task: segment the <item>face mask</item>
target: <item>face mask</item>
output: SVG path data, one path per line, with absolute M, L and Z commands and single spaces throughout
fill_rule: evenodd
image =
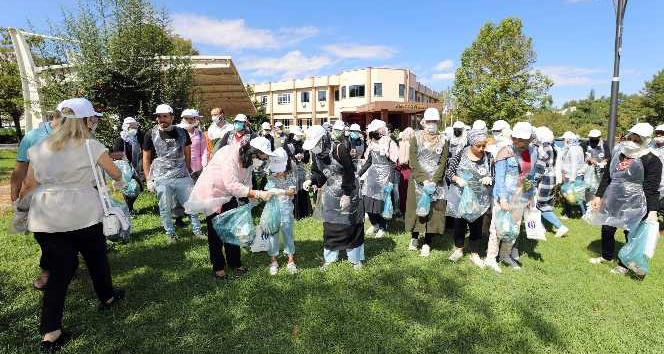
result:
M 262 130 L 262 135 L 264 136 L 268 136 L 270 133 L 270 131 L 264 130 L 263 132 Z
M 438 125 L 435 123 L 427 123 L 426 126 L 426 131 L 431 134 L 434 134 L 438 132 Z
M 332 130 L 334 131 L 330 134 L 332 135 L 333 139 L 337 140 L 341 139 L 344 135 L 344 132 L 339 130 Z
M 212 122 L 217 123 L 220 121 L 220 116 L 216 115 L 217 116 L 212 116 Z
M 350 133 L 351 138 L 354 139 L 358 139 L 360 138 L 360 134 L 357 132 L 354 132 Z
M 664 144 L 664 136 L 659 136 L 661 137 L 655 137 L 654 139 L 655 143 L 659 144 L 660 145 Z
M 179 124 L 180 127 L 186 130 L 192 129 L 195 126 L 192 124 L 183 122 Z
M 244 122 L 234 122 L 234 128 L 236 132 L 238 132 L 244 130 Z
M 127 133 L 129 133 L 127 134 L 133 136 L 137 135 L 138 130 L 136 129 L 128 129 Z
M 260 159 L 256 158 L 253 158 L 252 161 L 252 165 L 254 170 L 258 170 L 261 169 L 264 163 L 264 161 Z
M 301 136 L 294 135 L 293 138 L 294 141 L 301 141 Z
M 312 151 L 312 153 L 316 154 L 320 154 L 322 151 L 322 147 L 320 145 L 316 145 L 311 151 Z
M 344 135 L 348 137 L 349 135 L 350 137 L 350 132 L 349 131 L 345 131 L 344 134 Z
M 460 137 L 462 135 L 463 131 L 459 129 L 454 129 L 454 136 L 456 137 Z
M 635 155 L 641 150 L 641 146 L 638 144 L 632 141 L 627 141 L 623 143 L 622 150 L 623 154 L 628 157 L 632 158 L 636 157 Z
M 90 126 L 88 126 L 90 130 L 90 133 L 94 135 L 97 127 L 98 125 L 96 122 L 94 125 Z
M 192 122 L 193 127 L 198 127 L 199 126 L 199 122 L 197 121 L 193 123 Z
M 599 138 L 590 138 L 589 140 L 589 144 L 594 147 L 598 145 L 599 143 Z

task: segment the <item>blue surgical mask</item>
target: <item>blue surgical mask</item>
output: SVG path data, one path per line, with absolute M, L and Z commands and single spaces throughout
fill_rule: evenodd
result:
M 238 121 L 234 122 L 234 129 L 237 131 L 242 131 L 244 128 L 244 122 L 241 122 Z
M 360 134 L 357 132 L 351 132 L 350 136 L 351 136 L 352 139 L 358 139 L 360 138 Z

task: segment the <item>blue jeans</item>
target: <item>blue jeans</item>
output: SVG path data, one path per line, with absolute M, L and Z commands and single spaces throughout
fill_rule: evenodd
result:
M 283 236 L 284 244 L 284 253 L 287 255 L 292 255 L 295 253 L 295 249 L 293 237 L 293 220 L 281 221 L 280 232 Z M 273 257 L 278 255 L 280 243 L 279 242 L 279 233 L 272 235 L 270 235 L 269 240 L 270 249 L 268 254 Z
M 346 250 L 346 252 L 349 262 L 353 264 L 358 264 L 364 261 L 364 243 L 359 246 L 351 249 Z M 324 249 L 324 255 L 325 263 L 332 263 L 338 261 L 339 252 L 337 249 L 336 251 Z
M 541 213 L 543 219 L 549 223 L 554 227 L 557 229 L 561 227 L 563 225 L 562 224 L 555 214 L 551 211 L 547 211 Z
M 167 179 L 155 181 L 155 187 L 157 194 L 159 205 L 159 211 L 163 226 L 167 235 L 174 236 L 176 232 L 173 224 L 171 212 L 174 198 L 180 205 L 184 205 L 188 199 L 193 186 L 193 182 L 191 178 L 187 177 L 185 178 Z M 196 215 L 188 215 L 191 221 L 192 231 L 196 234 L 201 234 L 201 225 L 199 220 Z

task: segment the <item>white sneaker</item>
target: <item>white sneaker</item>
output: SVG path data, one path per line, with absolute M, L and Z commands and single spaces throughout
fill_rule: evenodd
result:
M 569 231 L 569 229 L 565 226 L 563 225 L 556 231 L 555 236 L 557 238 L 561 238 L 566 235 Z
M 483 268 L 485 265 L 484 261 L 483 261 L 477 253 L 471 253 L 470 257 L 469 258 L 472 263 L 481 268 Z
M 288 263 L 287 266 L 287 270 L 289 274 L 296 274 L 298 271 L 298 269 L 294 262 L 292 263 Z
M 610 270 L 610 273 L 620 275 L 625 275 L 628 273 L 628 269 L 619 265 L 614 268 Z
M 376 238 L 383 238 L 385 235 L 385 231 L 381 229 L 379 229 L 376 234 L 375 237 Z
M 593 258 L 589 259 L 589 262 L 592 264 L 598 264 L 610 262 L 610 261 L 602 257 L 595 257 L 597 258 Z
M 463 257 L 463 250 L 459 248 L 455 248 L 448 258 L 451 262 L 456 262 Z
M 510 257 L 502 257 L 504 258 L 500 258 L 500 261 L 514 270 L 520 270 L 521 268 L 516 262 L 515 260 Z
M 363 263 L 361 262 L 357 262 L 359 263 L 353 264 L 353 268 L 356 270 L 361 270 L 363 267 Z
M 370 225 L 370 229 L 369 227 L 365 232 L 366 235 L 374 235 L 372 234 L 376 233 L 376 228 L 372 225 L 371 227 Z
M 269 274 L 274 276 L 278 274 L 278 263 L 276 262 L 274 262 L 270 264 L 269 269 Z
M 486 267 L 500 274 L 502 271 L 500 267 L 495 260 L 496 259 L 485 259 L 484 263 Z
M 420 256 L 423 257 L 429 257 L 430 255 L 430 246 L 426 244 L 424 245 L 423 245 L 420 252 Z
M 410 242 L 408 248 L 408 250 L 415 251 L 417 251 L 418 247 L 418 239 L 412 238 L 411 237 Z

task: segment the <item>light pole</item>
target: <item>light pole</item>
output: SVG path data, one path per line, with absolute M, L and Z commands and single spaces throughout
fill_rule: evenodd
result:
M 628 0 L 613 0 L 616 13 L 616 30 L 615 39 L 613 75 L 611 87 L 611 98 L 610 113 L 608 131 L 608 145 L 609 151 L 612 151 L 614 145 L 617 114 L 617 109 L 619 90 L 619 72 L 621 52 L 623 27 L 623 20 Z

